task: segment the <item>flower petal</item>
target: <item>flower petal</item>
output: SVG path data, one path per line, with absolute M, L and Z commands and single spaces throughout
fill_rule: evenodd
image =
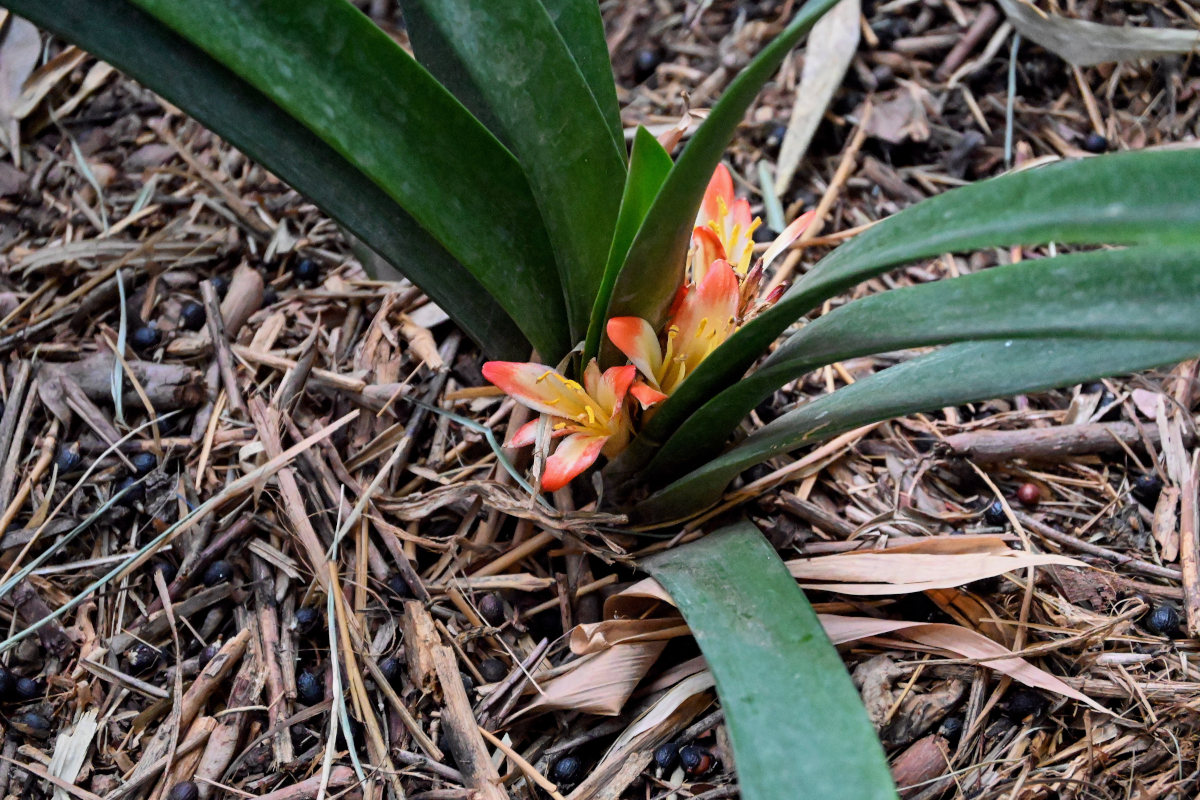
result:
M 629 390 L 630 386 L 636 378 L 638 369 L 634 364 L 608 368 L 602 375 L 596 398 L 611 418 L 620 414 L 625 397 Z
M 773 242 L 764 253 L 759 262 L 764 269 L 780 254 L 797 239 L 812 222 L 815 216 L 815 208 L 801 215 L 794 220 L 785 229 Z
M 503 446 L 507 448 L 515 448 L 527 446 L 535 443 L 537 436 L 537 427 L 543 417 L 539 416 L 521 426 Z M 574 432 L 573 428 L 568 426 L 551 430 L 551 438 L 560 438 Z
M 579 384 L 566 378 L 550 367 L 534 363 L 491 361 L 482 366 L 483 377 L 519 402 L 534 410 L 554 416 L 574 418 L 586 413 L 585 408 L 589 403 L 590 399 Z
M 662 365 L 662 353 L 658 337 L 650 323 L 638 317 L 614 317 L 607 322 L 606 332 L 611 342 L 623 353 L 651 384 L 657 386 L 658 375 Z
M 592 465 L 598 457 L 608 437 L 580 433 L 576 433 L 563 440 L 552 455 L 547 460 L 541 484 L 542 489 L 546 491 L 555 491 L 564 486 L 572 479 Z
M 659 387 L 668 393 L 714 349 L 726 340 L 733 331 L 740 298 L 739 281 L 733 267 L 725 260 L 714 262 L 702 282 L 690 292 L 680 305 L 679 311 L 670 321 L 668 331 L 670 345 L 668 358 L 674 363 L 670 370 L 672 378 L 669 386 L 665 379 Z
M 725 164 L 719 163 L 716 168 L 705 191 L 695 226 L 700 227 L 711 221 L 718 220 L 722 215 L 721 203 L 727 211 L 732 205 L 735 197 L 732 177 Z
M 710 265 L 717 260 L 726 258 L 725 248 L 715 231 L 708 227 L 698 227 L 693 230 L 692 242 L 693 246 L 691 256 L 691 277 L 693 282 L 698 283 L 702 281 Z
M 659 402 L 667 399 L 668 395 L 651 387 L 643 381 L 637 381 L 629 388 L 629 393 L 637 399 L 643 410 L 651 407 Z

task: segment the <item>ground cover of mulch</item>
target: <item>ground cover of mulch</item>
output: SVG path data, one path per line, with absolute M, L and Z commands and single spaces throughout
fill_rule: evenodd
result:
M 747 472 L 716 511 L 663 539 L 632 536 L 595 508 L 589 487 L 557 492 L 552 512 L 528 502 L 497 462 L 527 466 L 528 453 L 494 452 L 480 432 L 440 410 L 490 428 L 500 440 L 529 417 L 481 381 L 479 352 L 411 285 L 370 281 L 334 224 L 275 178 L 149 92 L 62 43 L 17 38 L 10 19 L 0 69 L 39 68 L 0 101 L 4 142 L 19 142 L 0 164 L 0 549 L 1 553 L 0 797 L 161 798 L 189 779 L 204 797 L 381 797 L 733 798 L 738 792 L 722 718 L 693 643 L 666 605 L 630 596 L 635 560 L 744 513 L 765 531 L 831 625 L 871 622 L 840 646 L 908 798 L 1184 798 L 1197 794 L 1199 569 L 1196 551 L 1196 364 L 1051 392 L 951 408 L 873 426 Z M 821 232 L 791 252 L 777 279 L 797 274 L 861 227 L 947 188 L 1043 161 L 1195 141 L 1198 69 L 1187 56 L 1076 68 L 1026 40 L 1011 63 L 1013 30 L 990 2 L 897 0 L 871 4 L 838 35 L 862 41 L 827 109 L 793 106 L 806 58 L 797 52 L 753 108 L 728 155 L 740 189 L 764 215 L 817 206 L 827 212 Z M 686 134 L 748 57 L 791 15 L 792 2 L 603 2 L 626 125 Z M 934 258 L 864 283 L 855 296 L 1044 256 L 1046 250 L 1016 248 Z M 1071 2 L 1041 9 L 1120 26 L 1195 29 L 1197 13 L 1186 4 Z M 904 352 L 836 364 L 782 389 L 747 422 L 750 430 L 794 405 L 913 355 Z M 365 9 L 399 39 L 405 36 L 392 0 Z M 777 209 L 762 202 L 765 175 L 788 186 Z M 803 119 L 815 130 L 804 161 L 793 159 Z M 896 566 L 904 553 L 928 556 L 919 574 Z M 198 506 L 206 513 L 182 531 L 171 526 Z

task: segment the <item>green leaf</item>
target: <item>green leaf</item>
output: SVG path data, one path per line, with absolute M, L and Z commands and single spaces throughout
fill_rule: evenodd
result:
M 693 633 L 714 676 L 730 735 L 741 796 L 747 800 L 781 800 L 794 797 L 876 799 L 897 797 L 885 756 L 845 667 L 799 587 L 773 549 L 753 525 L 742 522 L 647 559 L 642 565 L 668 591 Z
M 914 259 L 983 247 L 1040 244 L 1052 241 L 1065 244 L 1117 244 L 1195 242 L 1200 238 L 1200 195 L 1193 190 L 1200 180 L 1200 150 L 1125 153 L 1062 163 L 984 181 L 936 196 L 884 220 L 833 252 L 809 272 L 775 306 L 736 332 L 730 339 L 700 365 L 659 410 L 621 460 L 619 473 L 635 472 L 683 421 L 717 393 L 736 382 L 790 324 L 825 300 L 869 277 Z
M 624 145 L 615 143 L 610 126 L 569 49 L 540 0 L 510 0 L 482 3 L 475 0 L 405 0 L 405 9 L 420 9 L 422 20 L 435 25 L 441 48 L 452 49 L 524 170 L 555 253 L 561 284 L 564 288 L 572 342 L 584 339 L 595 295 L 599 289 L 619 207 L 625 172 Z
M 615 81 L 599 3 L 594 0 L 541 0 L 576 62 L 609 128 L 619 152 L 625 154 L 626 147 Z
M 955 279 L 885 292 L 852 302 L 816 320 L 785 341 L 759 368 L 709 401 L 676 430 L 645 470 L 662 484 L 719 452 L 740 421 L 780 386 L 826 364 L 880 352 L 979 339 L 1069 337 L 1200 342 L 1200 254 L 1195 247 L 1152 245 L 1026 261 Z
M 606 317 L 637 316 L 659 326 L 684 276 L 685 259 L 695 218 L 705 189 L 731 138 L 763 84 L 771 77 L 787 55 L 817 21 L 838 0 L 809 0 L 783 32 L 758 54 L 734 79 L 683 150 L 640 227 L 616 282 Z
M 393 198 L 496 298 L 545 358 L 559 358 L 572 347 L 562 294 L 552 253 L 530 189 L 517 161 L 457 100 L 385 34 L 345 0 L 193 0 L 184 4 L 168 0 L 134 0 L 135 4 L 182 35 L 261 92 L 316 135 Z M 156 51 L 159 71 L 174 72 L 172 51 Z M 126 48 L 142 46 L 130 35 Z M 335 171 L 326 180 L 339 179 Z
M 252 87 L 152 17 L 123 0 L 4 0 L 3 5 L 104 59 L 185 110 L 308 197 L 422 287 L 489 354 L 497 358 L 526 358 L 531 344 L 479 282 L 393 200 L 349 162 Z
M 672 162 L 670 156 L 649 131 L 639 125 L 635 138 L 627 178 L 603 278 L 593 308 L 584 350 L 583 364 L 597 355 L 607 318 L 606 314 L 616 277 L 631 243 L 648 210 L 671 168 Z
M 727 484 L 745 468 L 803 446 L 873 422 L 982 399 L 1041 391 L 1117 374 L 1177 363 L 1200 353 L 1200 342 L 1130 340 L 1126 341 L 1047 338 L 979 341 L 955 344 L 879 372 L 811 402 L 774 420 L 738 445 L 638 504 L 634 512 L 639 522 L 657 523 L 692 515 L 716 502 Z
M 541 0 L 542 4 L 565 43 L 603 116 L 619 152 L 624 153 L 625 144 L 614 80 L 598 4 L 589 0 Z M 407 30 L 417 59 L 482 122 L 499 138 L 508 144 L 505 132 L 451 41 L 442 36 L 435 23 L 427 13 L 428 7 L 425 3 L 401 0 Z

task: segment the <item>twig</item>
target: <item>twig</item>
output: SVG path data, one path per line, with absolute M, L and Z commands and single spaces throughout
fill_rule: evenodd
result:
M 1200 486 L 1200 449 L 1193 453 L 1191 466 L 1181 488 L 1180 539 L 1179 555 L 1182 577 L 1184 604 L 1188 631 L 1192 637 L 1200 635 L 1200 526 L 1198 518 L 1197 490 Z
M 242 418 L 247 418 L 247 409 L 237 382 L 236 370 L 229 342 L 226 337 L 225 328 L 216 291 L 211 282 L 207 280 L 202 282 L 200 287 L 206 312 L 208 330 L 213 344 L 215 358 L 226 394 L 230 410 Z

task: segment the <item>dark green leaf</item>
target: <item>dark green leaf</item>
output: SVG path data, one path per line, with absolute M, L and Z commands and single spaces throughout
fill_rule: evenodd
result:
M 709 401 L 676 431 L 647 467 L 646 473 L 664 483 L 719 452 L 738 423 L 778 387 L 826 364 L 879 352 L 978 339 L 1069 337 L 1120 339 L 1144 338 L 1165 341 L 1200 341 L 1200 251 L 1193 247 L 1152 245 L 1027 261 L 959 278 L 876 294 L 853 302 L 822 317 L 789 338 L 759 368 Z
M 636 470 L 635 457 L 645 459 L 692 413 L 719 392 L 736 382 L 790 324 L 830 297 L 889 268 L 918 258 L 985 247 L 1053 242 L 1118 244 L 1192 242 L 1200 238 L 1200 195 L 1193 190 L 1200 178 L 1200 150 L 1179 150 L 1119 154 L 1059 164 L 997 178 L 947 192 L 884 220 L 826 257 L 790 290 L 780 303 L 735 333 L 721 348 L 703 362 L 658 411 L 623 461 L 622 472 Z
M 568 47 L 588 85 L 620 152 L 624 155 L 626 148 L 614 76 L 599 3 L 594 0 L 541 0 L 543 4 Z
M 162 24 L 124 0 L 3 0 L 3 5 L 108 61 L 197 118 L 308 197 L 424 288 L 468 334 L 496 358 L 527 358 L 530 346 L 517 327 L 477 281 L 385 193 L 335 151 L 248 84 Z
M 603 279 L 596 297 L 584 351 L 584 364 L 596 356 L 607 319 L 606 314 L 616 277 L 635 234 L 671 168 L 672 162 L 670 156 L 649 131 L 639 126 L 635 138 L 623 196 Z
M 572 341 L 584 339 L 594 300 L 600 285 L 624 186 L 625 163 L 623 146 L 614 142 L 611 129 L 578 65 L 540 0 L 512 0 L 484 3 L 473 0 L 405 0 L 405 8 L 420 8 L 422 19 L 435 26 L 443 47 L 452 49 L 525 171 L 557 260 L 560 282 L 565 291 Z M 470 152 L 456 146 L 456 152 Z
M 184 4 L 167 0 L 134 0 L 135 4 L 182 35 L 268 97 L 376 183 L 479 280 L 548 359 L 560 358 L 571 346 L 561 288 L 553 256 L 529 186 L 515 159 L 457 100 L 385 34 L 345 0 L 243 0 L 193 0 Z M 159 71 L 173 73 L 171 51 L 156 52 Z M 129 35 L 127 48 L 142 46 Z M 325 180 L 338 180 L 336 170 Z
M 715 678 L 732 743 L 741 796 L 747 800 L 779 800 L 797 797 L 879 800 L 897 797 L 886 758 L 844 665 L 803 594 L 775 552 L 753 525 L 743 522 L 648 559 L 643 565 L 668 591 L 692 631 Z
M 726 453 L 684 476 L 635 507 L 637 520 L 655 524 L 692 515 L 716 502 L 727 484 L 744 469 L 765 460 L 868 423 L 977 400 L 1045 390 L 1116 374 L 1176 363 L 1200 353 L 1200 342 L 1166 342 L 1141 340 L 1019 339 L 958 343 L 871 375 L 781 416 Z
M 783 32 L 757 55 L 734 79 L 681 153 L 639 230 L 616 282 L 606 317 L 637 316 L 659 325 L 684 277 L 685 259 L 695 218 L 705 189 L 730 140 L 761 87 L 772 75 L 790 51 L 836 0 L 809 0 Z

